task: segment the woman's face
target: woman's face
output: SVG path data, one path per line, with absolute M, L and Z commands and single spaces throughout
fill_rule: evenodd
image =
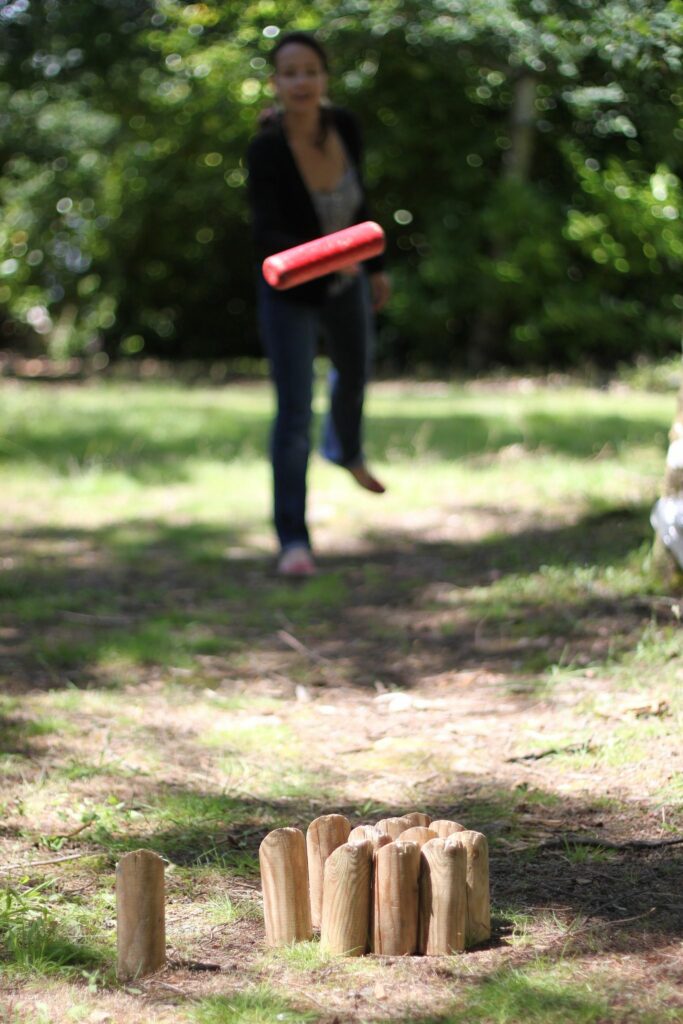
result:
M 319 55 L 310 47 L 304 44 L 294 42 L 285 44 L 277 55 L 273 81 L 277 95 L 285 110 L 293 112 L 304 112 L 317 109 L 326 92 L 327 84 L 327 75 Z

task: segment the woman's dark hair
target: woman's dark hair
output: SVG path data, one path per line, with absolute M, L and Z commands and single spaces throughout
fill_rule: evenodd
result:
M 276 69 L 277 55 L 287 44 L 297 44 L 307 46 L 317 55 L 325 72 L 329 72 L 329 64 L 326 51 L 313 35 L 303 31 L 293 31 L 282 36 L 271 50 L 269 55 L 272 67 Z M 319 148 L 323 149 L 332 124 L 332 116 L 329 107 L 322 106 L 320 110 L 319 131 L 315 142 Z M 269 115 L 266 120 L 262 121 L 262 127 L 267 127 L 272 121 Z
M 270 59 L 271 63 L 275 68 L 278 53 L 288 44 L 298 44 L 306 46 L 313 50 L 319 58 L 326 73 L 329 69 L 329 64 L 326 52 L 323 47 L 313 35 L 303 31 L 293 31 L 282 36 L 270 51 Z

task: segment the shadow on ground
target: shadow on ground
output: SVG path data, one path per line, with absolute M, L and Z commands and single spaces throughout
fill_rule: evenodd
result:
M 186 479 L 188 463 L 200 458 L 226 462 L 266 452 L 271 417 L 265 403 L 252 411 L 211 400 L 204 409 L 184 404 L 166 430 L 149 431 L 149 423 L 161 415 L 158 394 L 135 392 L 136 409 L 142 426 L 121 419 L 120 411 L 106 404 L 81 407 L 74 415 L 61 409 L 60 429 L 56 431 L 49 418 L 20 420 L 13 424 L 11 435 L 0 444 L 0 462 L 19 464 L 37 462 L 59 474 L 68 475 L 92 465 L 118 471 L 144 482 L 170 482 Z M 588 406 L 579 417 L 574 409 L 564 413 L 560 407 L 550 412 L 524 412 L 523 416 L 499 408 L 475 413 L 453 413 L 454 401 L 450 400 L 443 412 L 433 403 L 428 416 L 386 416 L 375 413 L 368 420 L 368 455 L 374 459 L 414 456 L 417 449 L 452 462 L 488 455 L 521 443 L 529 451 L 553 452 L 582 460 L 608 450 L 616 454 L 635 445 L 666 444 L 665 431 L 657 418 L 594 414 Z M 177 391 L 168 401 L 178 403 Z M 257 386 L 260 394 L 266 386 Z
M 409 534 L 378 532 L 371 535 L 372 555 L 322 557 L 320 577 L 295 586 L 276 578 L 271 557 L 253 555 L 239 529 L 218 529 L 203 525 L 173 526 L 134 520 L 95 530 L 38 529 L 5 532 L 0 541 L 4 570 L 0 583 L 2 678 L 8 692 L 55 687 L 116 685 L 116 680 L 130 682 L 135 668 L 197 667 L 199 659 L 210 659 L 228 676 L 245 651 L 275 656 L 286 651 L 278 634 L 284 624 L 340 669 L 346 681 L 363 687 L 375 681 L 367 667 L 383 660 L 388 684 L 410 687 L 421 676 L 467 667 L 537 673 L 557 663 L 596 663 L 630 651 L 653 614 L 653 600 L 646 594 L 626 598 L 603 583 L 593 588 L 590 573 L 598 567 L 618 566 L 649 543 L 650 531 L 645 507 L 629 507 L 583 518 L 572 525 L 519 527 L 471 541 L 416 540 Z M 560 580 L 536 586 L 533 574 L 546 578 L 555 569 L 569 576 L 571 570 L 587 570 L 586 581 L 572 588 Z
M 575 798 L 535 787 L 533 794 L 534 813 L 530 814 L 524 786 L 511 787 L 509 780 L 459 772 L 443 783 L 426 808 L 433 818 L 457 820 L 487 836 L 490 848 L 492 905 L 495 919 L 493 945 L 503 941 L 513 919 L 543 911 L 568 925 L 579 921 L 580 928 L 567 932 L 557 956 L 569 952 L 620 950 L 658 934 L 660 941 L 683 935 L 683 897 L 679 888 L 683 865 L 683 846 L 670 844 L 641 847 L 627 838 L 617 842 L 608 837 L 622 822 L 618 808 L 607 808 L 600 796 Z M 115 823 L 96 821 L 73 842 L 96 857 L 104 854 L 109 871 L 122 854 L 141 847 L 152 849 L 180 867 L 216 867 L 226 871 L 226 876 L 257 877 L 259 843 L 271 829 L 291 825 L 305 831 L 315 816 L 329 812 L 329 803 L 304 798 L 266 799 L 156 782 L 152 776 L 136 776 L 133 796 L 126 800 L 126 811 L 135 814 L 134 824 L 120 830 Z M 413 808 L 385 805 L 370 817 L 353 804 L 335 804 L 334 812 L 345 814 L 353 825 L 403 813 Z M 658 816 L 650 807 L 630 807 L 632 831 L 656 831 Z M 20 838 L 10 827 L 4 829 L 5 838 Z M 338 764 L 339 781 L 343 781 L 344 765 Z M 170 889 L 187 883 L 170 880 Z M 593 845 L 602 838 L 605 846 Z

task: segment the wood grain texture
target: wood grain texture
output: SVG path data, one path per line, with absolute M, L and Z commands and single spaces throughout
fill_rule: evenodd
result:
M 487 941 L 491 936 L 490 913 L 490 890 L 488 844 L 485 835 L 471 830 L 467 830 L 452 835 L 447 841 L 447 845 L 451 843 L 465 845 L 467 852 L 467 906 L 466 943 L 468 947 Z
M 419 932 L 418 951 L 425 955 L 446 955 L 465 949 L 467 910 L 467 850 L 464 844 L 435 837 L 421 848 L 419 903 Z
M 348 843 L 337 848 L 326 860 L 324 871 L 324 879 L 321 936 L 321 947 L 333 954 L 362 955 L 367 951 L 369 943 L 373 844 L 368 840 Z
M 165 962 L 165 895 L 164 862 L 157 854 L 147 850 L 137 850 L 123 856 L 116 868 L 117 938 L 117 975 L 122 981 L 144 977 L 161 968 Z
M 259 851 L 267 945 L 273 946 L 311 939 L 312 935 L 305 837 L 300 830 L 293 828 L 282 828 L 270 832 L 261 843 Z
M 406 817 L 390 817 L 377 822 L 375 827 L 381 832 L 388 834 L 392 840 L 397 839 L 401 833 L 412 826 L 412 822 Z
M 306 836 L 306 844 L 308 860 L 311 922 L 314 928 L 320 928 L 322 919 L 323 883 L 325 862 L 334 850 L 347 842 L 351 829 L 348 819 L 339 813 L 319 816 L 309 826 Z
M 431 822 L 429 827 L 436 832 L 439 838 L 447 838 L 457 832 L 467 831 L 466 826 L 452 820 L 440 819 Z
M 439 837 L 436 832 L 424 826 L 413 826 L 400 834 L 399 841 L 408 841 L 417 842 L 420 847 L 431 840 Z
M 418 894 L 420 859 L 420 848 L 417 843 L 395 841 L 376 850 L 374 857 L 373 907 L 372 928 L 372 949 L 377 954 L 396 956 L 413 954 L 417 951 L 418 931 Z
M 392 841 L 390 836 L 387 833 L 381 832 L 373 825 L 360 825 L 351 830 L 347 841 L 350 843 L 359 842 L 370 841 L 374 850 L 380 846 L 385 845 Z
M 403 815 L 403 817 L 411 821 L 412 826 L 420 826 L 429 827 L 431 820 L 430 816 L 424 812 L 416 811 L 410 811 Z

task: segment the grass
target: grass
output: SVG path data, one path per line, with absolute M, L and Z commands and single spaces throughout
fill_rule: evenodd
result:
M 95 919 L 79 901 L 70 901 L 62 896 L 50 880 L 34 885 L 25 882 L 6 887 L 0 894 L 0 948 L 7 962 L 5 968 L 10 974 L 39 976 L 59 973 L 73 979 L 83 977 L 86 972 L 112 973 L 106 969 L 111 962 L 111 947 L 96 930 Z
M 187 1019 L 192 1024 L 272 1024 L 275 1020 L 286 1024 L 304 1024 L 315 1019 L 314 1013 L 294 1010 L 284 997 L 262 985 L 230 997 L 217 997 L 205 999 L 188 1014 Z
M 295 588 L 274 578 L 266 449 L 272 401 L 266 382 L 186 387 L 168 382 L 48 386 L 4 381 L 0 406 L 0 481 L 4 530 L 0 540 L 0 642 L 6 648 L 0 695 L 0 865 L 27 865 L 0 875 L 0 972 L 17 992 L 12 1020 L 68 1022 L 106 1011 L 123 1024 L 333 1020 L 381 1022 L 668 1021 L 673 999 L 666 970 L 678 847 L 667 857 L 570 843 L 545 851 L 546 837 L 583 828 L 592 836 L 678 836 L 683 820 L 679 741 L 683 720 L 680 622 L 649 568 L 649 509 L 660 484 L 675 395 L 660 389 L 670 372 L 630 377 L 630 390 L 528 382 L 386 383 L 372 389 L 367 439 L 372 465 L 390 487 L 380 504 L 316 456 L 312 459 L 310 515 L 323 573 Z M 336 809 L 365 822 L 420 806 L 486 832 L 491 847 L 496 939 L 491 948 L 434 964 L 410 958 L 398 963 L 327 958 L 316 941 L 264 954 L 257 883 L 259 842 L 269 830 Z M 150 982 L 136 996 L 114 979 L 114 866 L 119 855 L 145 845 L 167 859 L 168 942 L 172 952 L 223 964 L 221 975 L 178 974 L 175 997 Z M 651 976 L 638 1008 L 623 997 L 647 953 Z M 408 704 L 375 701 L 392 691 Z M 44 1010 L 47 989 L 62 1009 Z
M 466 1006 L 449 1013 L 447 1017 L 449 1024 L 472 1022 L 484 1024 L 512 1024 L 522 1020 L 538 1024 L 562 1024 L 570 1020 L 579 1024 L 602 1024 L 612 1018 L 608 1001 L 593 985 L 568 978 L 565 967 L 538 960 L 531 966 L 491 976 L 468 988 Z

